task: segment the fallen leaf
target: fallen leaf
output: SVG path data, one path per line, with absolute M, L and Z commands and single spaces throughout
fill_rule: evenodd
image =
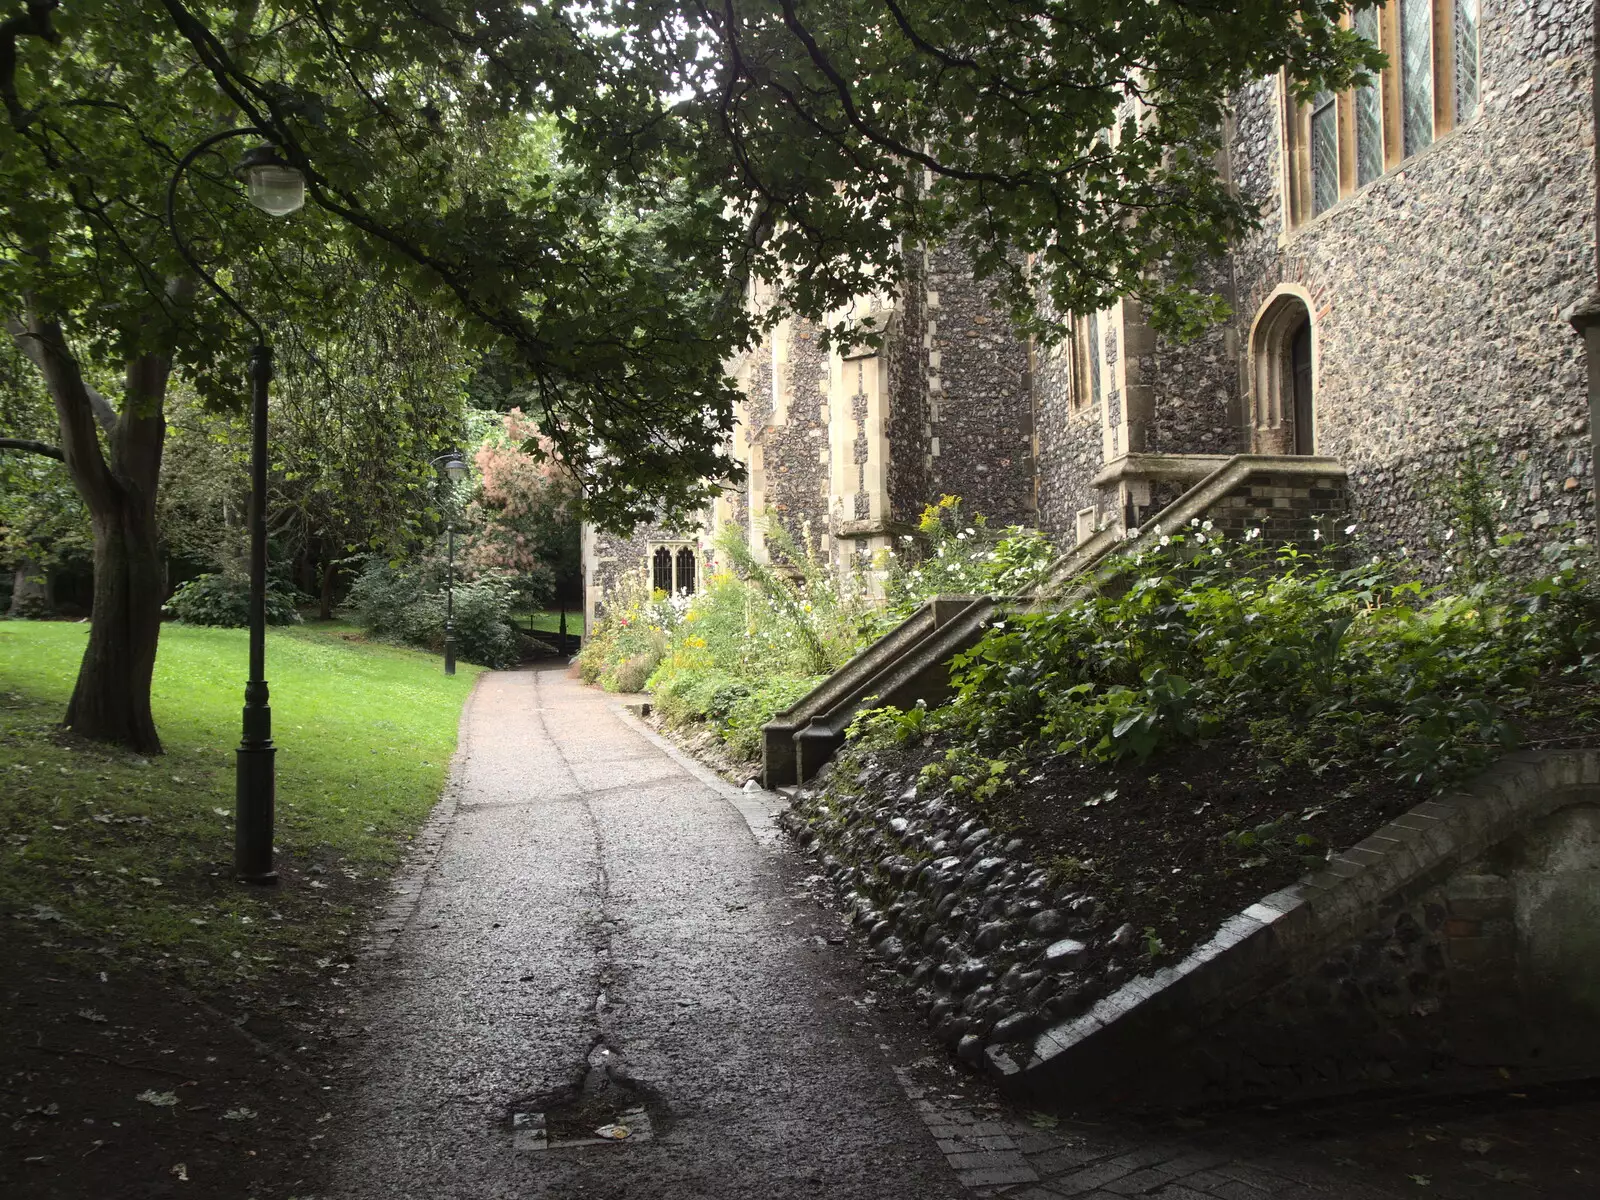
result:
M 177 1103 L 177 1098 L 174 1092 L 158 1092 L 152 1089 L 148 1089 L 135 1097 L 136 1101 L 159 1107 L 174 1107 Z
M 188 1182 L 189 1180 L 186 1164 L 178 1163 L 171 1168 L 169 1173 L 173 1175 L 181 1182 Z
M 223 1114 L 224 1119 L 237 1121 L 253 1119 L 258 1115 L 255 1111 L 246 1107 L 241 1107 L 229 1110 Z

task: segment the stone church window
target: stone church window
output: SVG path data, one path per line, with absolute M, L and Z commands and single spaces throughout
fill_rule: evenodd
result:
M 1400 57 L 1404 156 L 1410 157 L 1432 142 L 1434 133 L 1433 46 L 1432 38 L 1433 9 L 1432 0 L 1400 0 Z
M 1382 174 L 1384 169 L 1382 105 L 1378 84 L 1375 80 L 1372 84 L 1355 89 L 1353 103 L 1354 110 L 1357 171 L 1357 187 L 1364 186 Z M 1355 14 L 1352 24 L 1356 32 L 1375 44 L 1380 41 L 1378 10 L 1368 9 Z
M 1078 368 L 1074 389 L 1074 409 L 1097 406 L 1101 403 L 1102 387 L 1101 377 L 1103 349 L 1097 312 L 1077 320 L 1075 337 Z
M 1339 163 L 1337 117 L 1334 93 L 1323 92 L 1314 100 L 1310 117 L 1312 200 L 1313 216 L 1332 207 L 1339 200 Z
M 1479 98 L 1479 0 L 1454 0 L 1455 117 L 1458 124 L 1471 119 L 1477 115 Z
M 1394 0 L 1381 8 L 1365 9 L 1348 17 L 1350 27 L 1384 51 L 1390 63 L 1372 83 L 1338 95 L 1322 93 L 1306 104 L 1282 93 L 1287 165 L 1286 219 L 1291 228 L 1319 215 L 1430 145 L 1442 135 L 1477 116 L 1480 96 L 1480 0 Z
M 685 544 L 662 544 L 651 547 L 649 559 L 652 590 L 673 595 L 696 592 L 697 556 L 693 546 Z

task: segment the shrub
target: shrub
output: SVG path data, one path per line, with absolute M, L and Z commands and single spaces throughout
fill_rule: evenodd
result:
M 220 574 L 203 574 L 178 586 L 164 606 L 164 611 L 184 623 L 204 626 L 245 627 L 249 619 L 249 582 L 247 578 Z M 301 621 L 297 606 L 307 600 L 297 590 L 282 581 L 268 578 L 265 595 L 265 620 L 268 625 L 287 625 Z
M 996 535 L 981 514 L 965 517 L 959 497 L 946 495 L 923 510 L 918 527 L 920 538 L 903 535 L 899 554 L 883 553 L 878 566 L 884 571 L 889 614 L 903 619 L 928 599 L 940 595 L 981 595 L 1022 596 L 1042 583 L 1059 553 L 1044 533 L 1013 526 Z
M 446 591 L 443 576 L 428 564 L 398 568 L 378 558 L 370 559 L 352 585 L 348 601 L 368 635 L 419 646 L 437 652 L 443 651 L 446 614 Z M 523 656 L 526 640 L 510 621 L 517 595 L 509 576 L 500 572 L 485 572 L 474 579 L 455 582 L 453 628 L 459 658 L 500 670 L 518 664 Z
M 1058 612 L 1023 616 L 999 624 L 952 666 L 953 701 L 941 720 L 956 744 L 1012 760 L 1062 753 L 1097 762 L 1147 758 L 1179 743 L 1211 739 L 1226 730 L 1239 742 L 1253 742 L 1267 772 L 1298 761 L 1316 772 L 1338 762 L 1383 761 L 1412 784 L 1436 785 L 1475 769 L 1517 740 L 1516 721 L 1533 710 L 1535 686 L 1567 678 L 1600 683 L 1600 604 L 1579 549 L 1552 546 L 1545 571 L 1534 581 L 1479 583 L 1460 594 L 1447 594 L 1403 577 L 1404 564 L 1373 559 L 1345 567 L 1339 553 L 1308 555 L 1293 549 L 1265 550 L 1257 539 L 1229 543 L 1200 524 L 1130 559 L 1098 592 Z M 881 718 L 862 729 L 881 740 L 891 727 Z

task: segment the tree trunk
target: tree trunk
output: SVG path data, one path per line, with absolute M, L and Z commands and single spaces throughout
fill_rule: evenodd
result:
M 338 565 L 336 560 L 329 559 L 324 562 L 320 598 L 319 619 L 326 621 L 332 619 L 334 594 Z
M 42 616 L 50 614 L 53 610 L 52 581 L 48 572 L 35 561 L 24 558 L 15 568 L 12 594 L 8 614 L 11 618 Z
M 150 691 L 165 593 L 165 563 L 157 533 L 156 500 L 165 430 L 163 405 L 171 361 L 155 354 L 138 357 L 126 366 L 124 407 L 120 415 L 85 380 L 58 321 L 29 311 L 26 323 L 6 322 L 21 349 L 38 366 L 57 410 L 64 458 L 76 488 L 90 512 L 94 537 L 94 593 L 90 637 L 64 723 L 84 738 L 118 744 L 148 755 L 162 752 L 151 710 Z
M 142 753 L 160 753 L 162 749 L 153 718 L 150 697 L 165 589 L 165 567 L 153 514 L 134 504 L 123 504 L 110 513 L 93 513 L 94 549 L 94 593 L 89 640 L 64 723 L 82 737 L 124 745 Z

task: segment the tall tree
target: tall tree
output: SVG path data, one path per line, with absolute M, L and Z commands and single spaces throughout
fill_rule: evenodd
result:
M 741 337 L 738 307 L 705 281 L 719 277 L 714 245 L 695 238 L 665 247 L 637 224 L 616 223 L 618 192 L 546 168 L 525 150 L 534 133 L 520 113 L 535 101 L 526 75 L 509 64 L 541 59 L 567 93 L 596 81 L 572 29 L 514 5 L 485 17 L 441 6 L 397 27 L 388 5 L 299 2 L 224 11 L 104 0 L 64 8 L 52 0 L 28 0 L 0 22 L 0 309 L 16 343 L 36 365 L 57 409 L 60 453 L 93 519 L 96 599 L 89 643 L 65 721 L 81 734 L 150 751 L 160 749 L 148 702 L 164 585 L 156 517 L 168 381 L 176 369 L 217 403 L 240 396 L 246 331 L 189 273 L 163 227 L 166 183 L 180 157 L 203 136 L 244 123 L 259 129 L 308 175 L 314 204 L 291 223 L 268 223 L 245 207 L 221 153 L 200 160 L 176 207 L 198 251 L 256 313 L 286 313 L 297 326 L 338 324 L 341 315 L 316 309 L 314 281 L 294 255 L 294 242 L 348 243 L 371 271 L 450 308 L 480 342 L 502 341 L 546 397 L 547 432 L 589 485 L 595 513 L 614 523 L 636 518 L 659 502 L 689 503 L 726 469 L 719 431 L 731 422 L 732 393 L 720 364 Z

